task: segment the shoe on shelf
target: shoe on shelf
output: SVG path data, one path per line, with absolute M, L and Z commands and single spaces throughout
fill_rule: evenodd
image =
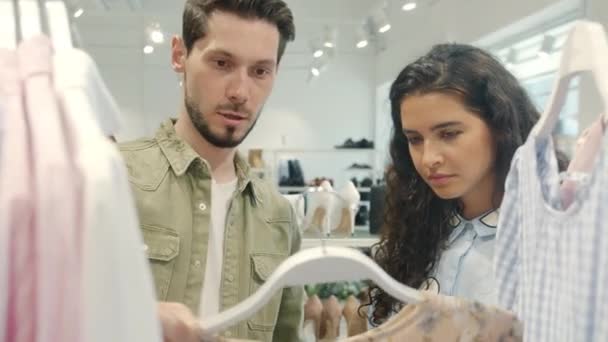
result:
M 317 295 L 314 295 L 308 298 L 304 306 L 304 326 L 307 326 L 308 324 L 312 324 L 315 338 L 316 340 L 320 340 L 320 330 L 322 318 L 323 308 L 323 304 Z
M 360 184 L 362 188 L 363 187 L 372 187 L 373 185 L 373 180 L 371 178 L 367 177 L 368 178 L 363 179 Z
M 295 173 L 293 179 L 294 177 L 294 186 L 305 186 L 305 184 L 303 172 L 301 165 L 298 159 L 293 160 L 294 165 L 294 169 Z
M 354 163 L 347 169 L 372 169 L 371 165 L 363 163 L 359 164 L 360 163 Z
M 352 138 L 348 138 L 342 145 L 335 146 L 336 148 L 340 148 L 369 149 L 373 149 L 374 145 L 373 141 L 368 140 L 364 138 L 358 141 L 354 141 Z
M 361 205 L 363 206 L 360 206 L 358 211 L 355 217 L 355 225 L 358 226 L 363 226 L 367 225 L 369 217 L 369 213 L 368 208 L 366 205 Z
M 357 147 L 357 148 L 366 149 L 373 149 L 374 147 L 374 142 L 366 139 L 364 138 L 356 143 Z
M 349 296 L 344 305 L 343 313 L 347 326 L 347 337 L 351 337 L 365 333 L 368 329 L 367 328 L 367 317 L 368 307 L 366 306 L 361 307 L 361 302 L 353 295 Z
M 341 149 L 348 148 L 357 148 L 357 142 L 350 138 L 348 138 L 345 142 L 340 145 L 335 146 L 335 148 Z
M 327 342 L 331 341 L 333 342 L 337 340 L 340 335 L 340 323 L 343 309 L 341 305 L 336 297 L 332 295 L 329 298 L 322 301 L 323 305 L 323 309 L 321 325 L 320 330 L 320 337 L 319 341 Z
M 354 235 L 355 220 L 355 216 L 358 210 L 361 197 L 353 182 L 348 181 L 344 188 L 340 190 L 339 194 L 343 200 L 343 206 L 341 209 L 341 217 L 338 226 L 331 234 L 340 237 L 350 237 Z

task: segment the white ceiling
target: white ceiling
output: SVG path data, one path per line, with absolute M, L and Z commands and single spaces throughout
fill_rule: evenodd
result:
M 123 47 L 139 47 L 143 44 L 145 26 L 152 22 L 159 22 L 168 35 L 180 33 L 181 16 L 184 0 L 131 0 L 142 4 L 141 8 L 137 10 L 130 9 L 128 0 L 84 0 L 85 14 L 76 21 L 85 47 L 106 47 L 110 48 Z M 338 45 L 338 51 L 347 52 L 354 52 L 354 33 L 358 27 L 376 4 L 377 0 L 286 0 L 294 13 L 296 25 L 296 40 L 288 49 L 287 53 L 309 53 L 309 41 L 321 35 L 324 25 L 336 26 L 339 30 Z M 101 4 L 105 2 L 110 10 L 104 9 Z

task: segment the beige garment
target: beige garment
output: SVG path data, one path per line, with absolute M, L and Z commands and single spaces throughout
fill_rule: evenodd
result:
M 367 316 L 368 310 L 368 306 L 361 307 L 361 303 L 356 297 L 351 295 L 347 298 L 343 311 L 343 316 L 346 321 L 347 329 L 347 336 L 349 337 L 359 335 L 365 333 L 367 330 L 368 320 Z
M 483 305 L 477 302 L 471 302 L 458 298 L 432 294 L 428 292 L 423 292 L 427 299 L 420 303 L 406 306 L 395 316 L 379 327 L 371 330 L 364 334 L 343 340 L 345 342 L 382 342 L 403 341 L 446 342 L 455 341 L 462 342 L 522 341 L 523 331 L 521 324 L 512 314 L 493 307 Z
M 523 327 L 513 314 L 494 307 L 483 305 L 477 302 L 472 302 L 459 298 L 433 294 L 427 291 L 423 291 L 426 300 L 417 304 L 407 305 L 399 313 L 384 324 L 363 334 L 341 340 L 343 342 L 465 342 L 512 342 L 523 341 Z M 223 339 L 219 342 L 246 342 L 245 340 Z

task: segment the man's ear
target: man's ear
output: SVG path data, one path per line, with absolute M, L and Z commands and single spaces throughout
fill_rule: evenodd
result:
M 172 38 L 171 43 L 171 64 L 174 71 L 178 73 L 183 73 L 185 70 L 185 66 L 187 55 L 186 47 L 182 38 L 176 35 Z

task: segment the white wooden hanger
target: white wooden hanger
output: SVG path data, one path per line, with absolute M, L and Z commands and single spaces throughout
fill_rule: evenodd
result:
M 402 284 L 391 277 L 371 259 L 355 249 L 340 247 L 318 247 L 300 251 L 287 259 L 275 270 L 264 284 L 251 296 L 242 302 L 217 315 L 204 319 L 200 324 L 205 334 L 213 335 L 251 316 L 261 309 L 278 291 L 285 287 L 302 286 L 309 284 L 342 281 L 351 281 L 369 279 L 393 297 L 405 303 L 419 303 L 423 298 L 420 292 Z
M 604 122 L 608 124 L 608 46 L 606 34 L 601 24 L 585 21 L 579 21 L 573 27 L 562 49 L 561 62 L 556 81 L 546 109 L 539 121 L 533 129 L 531 134 L 543 138 L 550 135 L 559 118 L 559 114 L 565 102 L 567 89 L 572 78 L 585 71 L 591 72 L 603 104 Z
M 71 22 L 70 16 L 64 1 L 60 0 L 42 0 L 43 4 L 42 9 L 46 16 L 49 28 L 49 34 L 53 44 L 53 49 L 58 50 L 72 48 L 74 44 L 72 39 Z
M 0 48 L 11 49 L 15 49 L 18 39 L 17 25 L 16 16 L 17 15 L 14 0 L 0 0 Z
M 27 40 L 35 36 L 42 34 L 43 30 L 43 24 L 42 20 L 41 11 L 37 0 L 18 0 L 17 5 L 18 5 L 19 19 L 17 22 L 20 24 L 21 40 Z

